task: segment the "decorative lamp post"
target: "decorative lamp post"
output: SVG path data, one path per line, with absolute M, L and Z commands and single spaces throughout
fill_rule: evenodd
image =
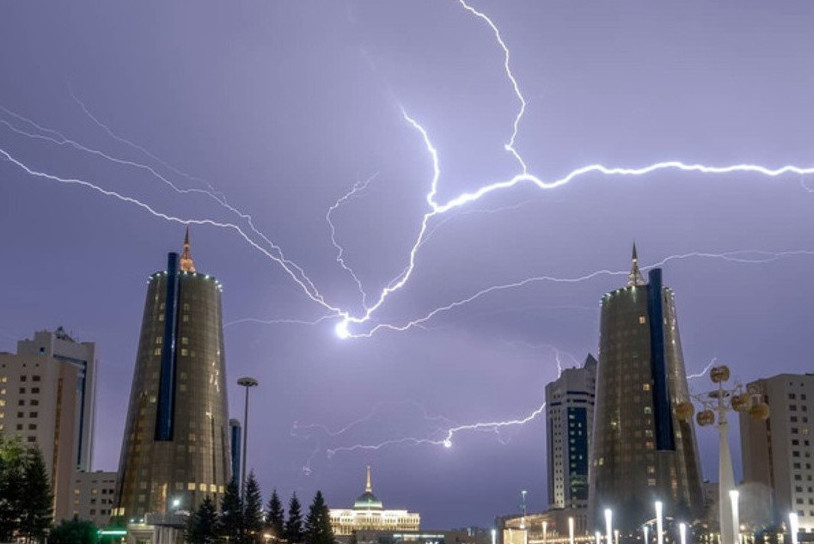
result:
M 649 528 L 648 524 L 646 524 L 642 526 L 643 531 L 643 540 L 644 544 L 648 544 L 649 542 Z
M 737 495 L 732 496 L 730 492 L 735 490 L 734 478 L 731 454 L 728 441 L 728 428 L 727 411 L 732 410 L 749 414 L 752 418 L 766 420 L 769 415 L 769 406 L 762 401 L 760 394 L 746 391 L 740 383 L 728 390 L 723 384 L 730 379 L 730 370 L 726 365 L 711 367 L 709 375 L 712 382 L 717 385 L 717 389 L 705 394 L 691 396 L 704 408 L 696 414 L 696 421 L 701 426 L 709 426 L 715 424 L 719 434 L 719 520 L 721 544 L 738 544 L 739 526 L 737 518 Z M 676 405 L 676 416 L 685 421 L 691 420 L 694 410 L 693 405 L 689 400 Z M 726 507 L 728 501 L 731 507 Z
M 568 519 L 569 540 L 569 544 L 575 544 L 574 535 L 574 531 L 575 527 L 574 522 L 574 518 L 571 516 L 569 516 Z
M 258 385 L 258 381 L 256 379 L 249 377 L 242 377 L 238 379 L 237 384 L 245 388 L 244 419 L 243 423 L 244 427 L 243 432 L 243 445 L 240 488 L 241 492 L 241 497 L 244 497 L 245 489 L 246 462 L 247 450 L 248 422 L 249 389 Z
M 798 514 L 795 512 L 790 512 L 789 515 L 789 528 L 791 540 L 791 544 L 798 544 L 798 539 L 799 525 Z
M 662 501 L 655 501 L 656 520 L 657 542 L 659 544 L 664 544 L 663 533 L 663 505 Z
M 679 524 L 680 538 L 680 544 L 686 544 L 686 524 L 682 522 L 682 523 Z
M 605 523 L 606 525 L 606 544 L 613 544 L 612 518 L 612 511 L 609 507 L 604 510 Z

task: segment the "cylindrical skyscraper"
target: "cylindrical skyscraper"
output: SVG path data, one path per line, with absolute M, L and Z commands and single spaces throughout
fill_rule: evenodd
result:
M 119 468 L 119 475 L 113 517 L 125 521 L 140 521 L 148 513 L 165 514 L 175 510 L 194 510 L 207 495 L 218 501 L 231 477 L 230 443 L 221 312 L 221 286 L 214 278 L 196 272 L 189 251 L 188 231 L 183 254 L 169 253 L 167 270 L 150 275 Z
M 602 300 L 599 361 L 590 473 L 589 519 L 597 526 L 601 526 L 600 513 L 606 508 L 611 508 L 616 525 L 627 531 L 638 529 L 645 520 L 653 519 L 654 501 L 662 500 L 667 515 L 690 521 L 703 504 L 698 449 L 692 421 L 683 421 L 675 415 L 675 405 L 689 400 L 686 376 L 672 290 L 662 287 L 661 269 L 650 270 L 647 284 L 640 274 L 634 245 L 633 264 L 627 287 L 607 293 Z

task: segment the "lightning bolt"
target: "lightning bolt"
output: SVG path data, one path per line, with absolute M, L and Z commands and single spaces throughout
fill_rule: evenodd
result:
M 689 375 L 687 377 L 688 380 L 703 377 L 717 361 L 717 357 L 714 357 L 706 366 L 700 373 Z
M 359 181 L 352 187 L 350 191 L 338 199 L 326 212 L 325 219 L 329 226 L 331 242 L 337 252 L 336 257 L 336 261 L 344 270 L 348 272 L 356 284 L 359 292 L 362 297 L 362 303 L 363 307 L 367 307 L 367 295 L 363 287 L 361 282 L 353 270 L 344 262 L 344 248 L 336 241 L 336 229 L 332 219 L 332 214 L 341 206 L 365 190 L 371 182 L 375 180 L 379 173 L 375 173 L 364 181 Z
M 496 432 L 503 428 L 523 425 L 531 421 L 541 414 L 545 408 L 545 402 L 523 418 L 503 421 L 483 422 L 454 426 L 444 430 L 441 438 L 411 437 L 405 437 L 386 440 L 372 444 L 357 444 L 332 448 L 327 450 L 328 457 L 332 457 L 338 453 L 369 450 L 379 450 L 386 447 L 396 445 L 427 445 L 442 446 L 448 449 L 452 447 L 454 437 L 459 433 L 470 431 L 483 431 Z
M 378 323 L 365 333 L 358 333 L 348 336 L 369 338 L 380 330 L 387 330 L 402 332 L 423 324 L 440 314 L 459 308 L 492 293 L 519 288 L 535 283 L 544 281 L 559 283 L 581 283 L 602 276 L 626 276 L 630 271 L 602 269 L 580 276 L 567 278 L 544 275 L 527 278 L 514 282 L 484 288 L 465 298 L 434 309 L 423 316 L 401 325 L 397 325 L 390 323 Z M 671 261 L 692 258 L 707 258 L 722 259 L 730 262 L 756 264 L 762 264 L 775 261 L 784 257 L 806 255 L 810 256 L 814 255 L 814 250 L 798 250 L 778 252 L 772 252 L 761 250 L 751 250 L 747 249 L 721 253 L 693 252 L 668 256 L 658 262 L 642 267 L 643 270 L 661 266 Z M 741 257 L 749 254 L 761 256 L 754 258 Z
M 688 173 L 718 174 L 749 173 L 772 178 L 792 174 L 805 175 L 814 174 L 814 168 L 789 165 L 773 168 L 752 164 L 740 164 L 716 166 L 673 160 L 635 167 L 611 167 L 600 164 L 592 164 L 578 168 L 559 178 L 546 179 L 530 173 L 515 144 L 527 104 L 510 64 L 510 51 L 497 26 L 489 16 L 468 4 L 466 0 L 457 0 L 463 10 L 484 22 L 491 30 L 503 54 L 503 69 L 520 106 L 513 120 L 510 138 L 504 147 L 516 159 L 521 171 L 512 177 L 488 184 L 441 202 L 437 200 L 440 178 L 439 155 L 424 127 L 402 107 L 401 112 L 405 122 L 420 134 L 432 164 L 432 175 L 426 199 L 428 210 L 423 214 L 416 238 L 408 253 L 407 262 L 401 273 L 382 289 L 372 304 L 368 304 L 368 297 L 355 273 L 346 263 L 344 251 L 337 239 L 331 216 L 340 204 L 364 189 L 359 184 L 327 210 L 326 216 L 339 265 L 354 278 L 362 298 L 363 312 L 357 313 L 328 302 L 302 268 L 285 256 L 283 250 L 255 227 L 251 216 L 228 204 L 221 194 L 212 190 L 180 188 L 149 166 L 119 158 L 85 146 L 52 131 L 50 136 L 28 133 L 4 121 L 5 126 L 23 136 L 47 140 L 93 154 L 123 165 L 142 169 L 166 183 L 174 191 L 182 194 L 199 192 L 208 196 L 246 223 L 248 230 L 235 223 L 205 219 L 185 219 L 162 212 L 137 198 L 107 189 L 83 179 L 64 177 L 36 170 L 14 157 L 6 150 L 0 148 L 0 156 L 31 176 L 67 184 L 78 185 L 135 206 L 165 220 L 188 224 L 204 224 L 233 230 L 254 248 L 279 265 L 309 299 L 338 319 L 334 330 L 340 338 L 364 338 L 382 330 L 403 331 L 421 325 L 436 315 L 458 307 L 491 293 L 540 281 L 551 281 L 569 283 L 588 280 L 599 275 L 620 273 L 606 270 L 595 272 L 579 278 L 559 278 L 543 276 L 521 280 L 513 283 L 486 288 L 468 297 L 436 309 L 424 316 L 401 325 L 389 323 L 370 323 L 376 311 L 384 305 L 390 295 L 404 287 L 410 279 L 416 267 L 419 250 L 431 232 L 430 224 L 433 219 L 477 201 L 495 192 L 508 190 L 522 184 L 530 184 L 542 190 L 552 190 L 591 175 L 611 177 L 637 177 L 672 170 Z M 144 148 L 118 135 L 95 116 L 71 91 L 72 96 L 88 118 L 114 139 L 139 151 L 180 175 L 194 181 L 200 180 L 164 162 Z M 368 323 L 366 330 L 356 331 L 359 326 Z M 257 236 L 263 243 L 254 241 Z

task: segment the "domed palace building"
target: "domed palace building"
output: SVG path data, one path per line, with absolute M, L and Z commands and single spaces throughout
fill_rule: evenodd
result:
M 408 512 L 407 510 L 385 510 L 381 501 L 374 495 L 372 490 L 370 466 L 367 466 L 365 491 L 356 500 L 352 509 L 330 509 L 330 516 L 332 528 L 335 536 L 339 537 L 352 535 L 358 531 L 384 531 L 388 532 L 401 531 L 418 531 L 420 524 L 420 514 Z

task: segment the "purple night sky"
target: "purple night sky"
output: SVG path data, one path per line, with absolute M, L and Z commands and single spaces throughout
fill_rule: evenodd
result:
M 420 133 L 402 117 L 401 107 L 425 128 L 440 157 L 437 203 L 520 173 L 520 165 L 506 149 L 520 105 L 503 65 L 504 54 L 488 24 L 454 0 L 348 1 L 296 2 L 18 2 L 6 5 L 0 18 L 0 237 L 0 350 L 14 351 L 16 340 L 62 325 L 80 340 L 96 341 L 100 355 L 95 469 L 116 469 L 148 275 L 164 267 L 167 251 L 180 251 L 184 225 L 155 216 L 134 201 L 181 220 L 233 222 L 263 251 L 275 244 L 309 277 L 329 305 L 359 316 L 365 311 L 358 286 L 338 261 L 325 213 L 358 182 L 375 179 L 332 212 L 338 242 L 372 304 L 382 289 L 406 267 L 428 206 L 433 164 Z M 192 225 L 192 250 L 197 268 L 223 281 L 230 414 L 243 414 L 237 377 L 252 375 L 261 383 L 251 394 L 249 466 L 256 469 L 266 497 L 274 486 L 286 500 L 294 490 L 307 502 L 321 488 L 332 507 L 347 507 L 362 490 L 365 464 L 372 464 L 374 490 L 387 506 L 421 512 L 423 528 L 490 525 L 495 515 L 519 511 L 520 489 L 527 489 L 530 510 L 547 507 L 544 418 L 519 426 L 458 432 L 451 448 L 407 440 L 375 449 L 343 449 L 411 437 L 438 441 L 455 425 L 526 418 L 542 404 L 545 384 L 557 377 L 557 361 L 572 367 L 598 346 L 599 299 L 605 292 L 624 285 L 634 239 L 644 266 L 681 254 L 664 265 L 665 283 L 675 289 L 687 371 L 699 372 L 716 356 L 743 382 L 762 376 L 811 371 L 814 321 L 814 174 L 687 173 L 672 169 L 637 177 L 589 173 L 551 191 L 524 182 L 431 218 L 411 275 L 355 333 L 382 322 L 401 326 L 489 287 L 541 276 L 571 279 L 609 270 L 582 281 L 541 280 L 489 293 L 402 332 L 380 330 L 370 338 L 337 338 L 337 317 L 306 325 L 332 312 L 310 299 L 286 271 L 231 228 Z M 814 4 L 808 0 L 655 3 L 470 1 L 494 21 L 511 53 L 510 67 L 528 104 L 514 144 L 533 174 L 554 181 L 587 164 L 638 168 L 669 159 L 708 165 L 814 166 Z M 699 430 L 705 476 L 714 479 L 717 463 L 714 431 Z M 85 182 L 134 200 L 126 202 L 84 185 L 29 175 L 8 156 L 33 170 Z M 690 380 L 691 389 L 702 391 L 706 381 Z M 85 147 L 71 146 L 49 128 Z

